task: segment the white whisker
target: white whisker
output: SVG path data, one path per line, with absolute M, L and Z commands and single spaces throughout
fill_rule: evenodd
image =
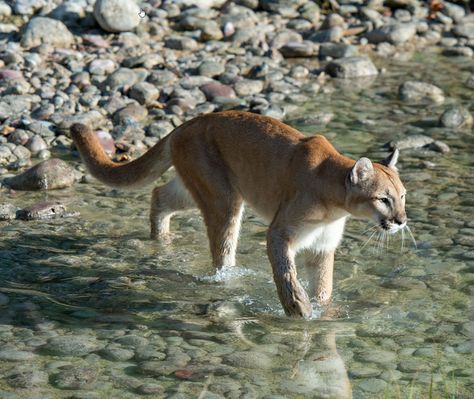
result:
M 369 243 L 372 238 L 377 232 L 378 231 L 374 231 L 370 236 L 365 242 L 365 243 L 362 245 L 361 250 Z
M 405 229 L 404 227 L 401 231 L 401 251 L 403 254 L 404 248 L 405 235 L 404 231 Z
M 411 231 L 411 230 L 407 224 L 406 226 L 407 230 L 412 240 L 415 247 L 416 250 L 417 248 L 417 244 L 415 239 Z

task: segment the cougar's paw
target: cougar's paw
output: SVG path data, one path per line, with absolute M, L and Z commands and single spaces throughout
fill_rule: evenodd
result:
M 282 302 L 283 307 L 286 314 L 291 317 L 305 318 L 309 318 L 312 314 L 312 306 L 310 302 L 309 298 L 302 286 L 298 283 L 286 287 L 287 289 Z

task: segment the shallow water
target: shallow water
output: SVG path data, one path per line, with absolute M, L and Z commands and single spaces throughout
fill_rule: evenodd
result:
M 334 303 L 331 309 L 316 309 L 311 321 L 293 321 L 283 316 L 265 253 L 265 226 L 250 210 L 246 210 L 238 253 L 238 267 L 215 274 L 211 268 L 203 222 L 196 212 L 188 212 L 173 218 L 173 242 L 158 244 L 148 239 L 148 217 L 149 189 L 133 192 L 118 192 L 97 184 L 78 184 L 71 189 L 44 193 L 2 193 L 3 200 L 22 206 L 46 199 L 57 199 L 82 215 L 78 218 L 32 222 L 1 222 L 0 261 L 0 398 L 133 398 L 138 396 L 185 398 L 349 398 L 465 398 L 474 397 L 473 312 L 474 243 L 472 154 L 474 150 L 473 129 L 450 130 L 437 127 L 437 119 L 448 104 L 461 104 L 474 110 L 473 91 L 464 87 L 473 61 L 442 58 L 430 52 L 405 61 L 391 61 L 385 74 L 358 87 L 342 87 L 331 83 L 326 94 L 315 94 L 292 115 L 301 131 L 325 133 L 341 152 L 354 157 L 365 155 L 379 160 L 386 155 L 380 145 L 406 134 L 427 134 L 447 143 L 452 149 L 447 155 L 421 150 L 403 150 L 400 159 L 400 173 L 408 191 L 407 208 L 417 247 L 406 237 L 403 251 L 401 237 L 392 237 L 389 243 L 373 238 L 368 244 L 370 222 L 351 220 L 336 259 Z M 396 96 L 399 83 L 412 78 L 436 83 L 448 96 L 444 105 L 415 107 L 399 103 Z M 298 118 L 323 112 L 335 114 L 331 122 L 324 127 Z

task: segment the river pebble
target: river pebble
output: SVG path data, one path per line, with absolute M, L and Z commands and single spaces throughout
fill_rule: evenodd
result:
M 438 87 L 432 84 L 424 82 L 418 81 L 408 81 L 399 86 L 399 96 L 401 100 L 409 103 L 416 104 L 421 104 L 440 103 L 444 102 L 444 94 L 442 90 Z
M 84 356 L 100 349 L 103 345 L 90 336 L 72 336 L 60 336 L 51 338 L 43 349 L 50 354 L 58 356 Z
M 134 1 L 130 0 L 97 0 L 94 5 L 93 13 L 96 20 L 101 27 L 103 29 L 108 32 L 123 32 L 130 31 L 137 27 L 141 21 L 140 14 L 140 9 Z

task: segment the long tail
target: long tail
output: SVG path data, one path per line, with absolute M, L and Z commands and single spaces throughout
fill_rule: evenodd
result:
M 143 186 L 152 182 L 162 175 L 164 172 L 172 166 L 171 154 L 169 140 L 171 134 L 162 139 L 148 151 L 140 157 L 128 163 L 116 163 L 110 160 L 101 145 L 99 140 L 92 130 L 84 124 L 76 123 L 71 126 L 71 136 L 87 168 L 92 175 L 100 181 L 109 186 L 120 188 L 131 188 Z

